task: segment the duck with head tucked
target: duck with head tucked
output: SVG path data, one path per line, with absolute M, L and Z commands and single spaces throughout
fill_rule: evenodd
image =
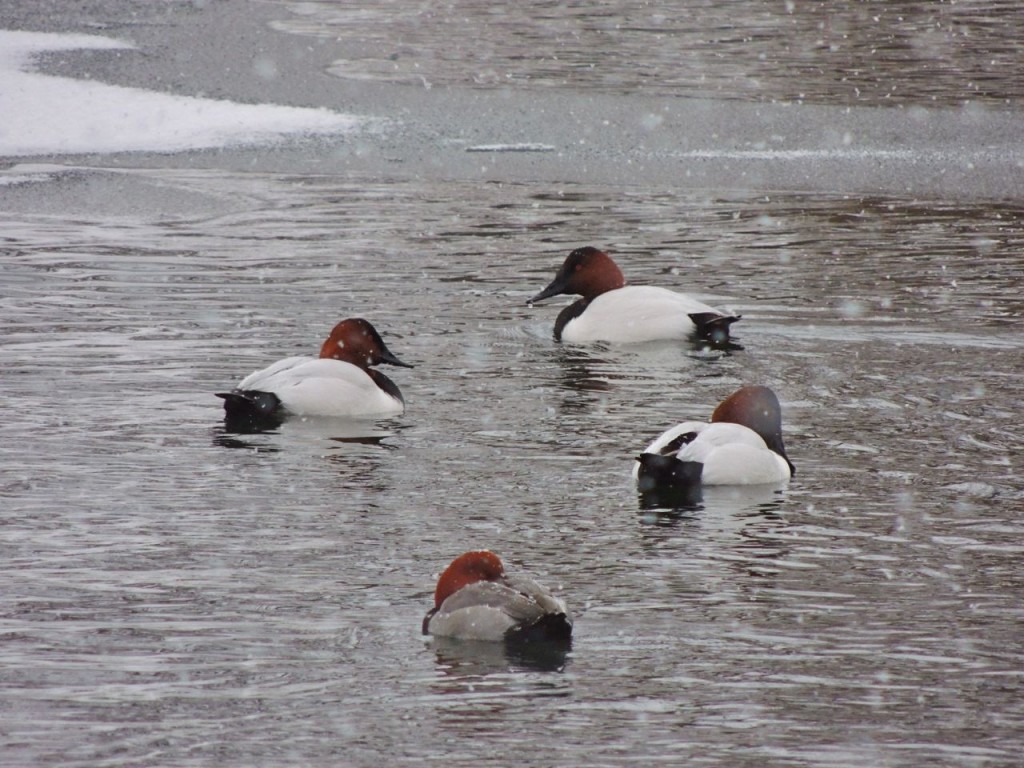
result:
M 382 373 L 369 367 L 383 363 L 412 368 L 392 354 L 375 328 L 363 318 L 349 318 L 335 325 L 320 351 L 319 357 L 299 356 L 288 357 L 247 376 L 230 392 L 216 394 L 224 400 L 225 418 L 231 427 L 272 428 L 291 416 L 308 417 L 374 418 L 401 414 L 404 410 L 404 399 L 396 384 Z
M 641 491 L 669 488 L 683 489 L 700 486 L 779 484 L 789 480 L 796 470 L 787 456 L 782 437 L 781 408 L 778 398 L 770 388 L 763 386 L 743 386 L 716 406 L 709 422 L 687 421 L 670 428 L 648 446 L 634 464 L 633 475 Z
M 597 342 L 625 343 L 680 339 L 694 339 L 717 345 L 728 345 L 731 324 L 739 319 L 738 315 L 729 314 L 682 294 L 661 287 L 627 285 L 624 275 L 613 259 L 604 252 L 592 247 L 581 247 L 571 252 L 550 284 L 527 303 L 531 304 L 561 294 L 577 294 L 583 297 L 562 310 L 556 319 L 554 334 L 556 340 L 576 343 Z
M 434 606 L 423 619 L 422 634 L 469 640 L 521 643 L 540 642 L 567 642 L 571 640 L 572 622 L 564 602 L 528 576 L 521 574 L 507 574 L 500 558 L 488 550 L 467 552 L 454 559 L 440 576 L 434 595 Z

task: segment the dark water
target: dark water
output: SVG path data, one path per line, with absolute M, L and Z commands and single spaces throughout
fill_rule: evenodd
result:
M 581 184 L 491 183 L 220 171 L 208 158 L 193 170 L 84 168 L 0 189 L 0 500 L 0 742 L 5 764 L 61 766 L 446 765 L 1015 766 L 1024 750 L 1024 598 L 1020 407 L 1024 365 L 1024 203 L 840 195 L 786 195 Z M 411 369 L 388 370 L 409 401 L 405 416 L 373 424 L 290 423 L 274 434 L 226 435 L 214 393 L 280 356 L 312 352 L 339 318 L 367 316 Z M 643 505 L 630 484 L 631 458 L 668 424 L 702 416 L 741 383 L 767 383 L 781 395 L 788 451 L 799 472 L 786 490 L 709 491 L 698 510 Z M 588 243 L 611 249 L 633 282 L 667 285 L 741 312 L 740 352 L 711 353 L 670 344 L 570 347 L 549 338 L 559 302 L 526 307 L 570 249 Z M 457 552 L 487 546 L 561 592 L 577 615 L 575 644 L 568 656 L 510 657 L 497 648 L 425 642 L 418 632 L 438 573 Z M 300 5 L 307 18 L 326 24 L 344 6 Z
M 156 171 L 92 180 L 138 200 L 154 187 L 203 195 L 236 210 L 212 216 L 4 216 L 3 380 L 4 614 L 5 745 L 21 762 L 54 765 L 371 763 L 381 750 L 400 759 L 505 764 L 530 731 L 538 765 L 697 761 L 718 765 L 1012 764 L 1022 747 L 1020 511 L 1021 287 L 1022 209 L 861 199 L 696 197 L 575 186 L 543 193 L 529 185 L 369 184 L 322 178 Z M 270 359 L 315 348 L 335 319 L 356 314 L 372 318 L 397 353 L 418 367 L 394 373 L 410 404 L 406 416 L 359 430 L 340 424 L 288 424 L 274 435 L 223 435 L 214 392 Z M 705 413 L 741 382 L 766 382 L 780 392 L 797 477 L 786 491 L 714 492 L 696 512 L 643 508 L 630 485 L 630 459 L 662 426 Z M 674 346 L 570 348 L 549 339 L 556 308 L 524 305 L 571 246 L 608 243 L 634 280 L 676 286 L 742 311 L 739 353 L 708 354 Z M 436 574 L 455 552 L 488 546 L 562 589 L 578 615 L 576 646 L 564 660 L 508 659 L 494 649 L 434 648 L 417 634 Z M 82 178 L 52 181 L 70 199 L 93 190 Z
M 655 2 L 648 0 L 602 0 L 568 5 L 542 0 L 512 4 L 472 1 L 441 3 L 357 3 L 321 1 L 282 4 L 294 15 L 273 25 L 279 30 L 345 41 L 347 54 L 330 71 L 341 78 L 419 85 L 584 89 L 636 94 L 851 105 L 958 106 L 972 102 L 1005 107 L 1021 101 L 1024 71 L 1018 46 L 1024 34 L 1024 8 L 1010 0 L 982 2 L 802 2 L 774 0 Z

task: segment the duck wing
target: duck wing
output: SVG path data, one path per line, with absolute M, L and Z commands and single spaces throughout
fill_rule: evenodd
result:
M 703 466 L 700 482 L 705 485 L 749 485 L 773 483 L 788 479 L 791 473 L 785 459 L 770 449 L 757 433 L 742 425 L 725 422 L 717 422 L 709 425 L 694 440 L 681 448 L 677 454 L 677 460 L 685 462 L 700 462 Z
M 528 577 L 512 576 L 501 582 L 480 581 L 466 586 L 447 598 L 436 611 L 428 615 L 424 629 L 434 635 L 457 637 L 464 639 L 491 641 L 509 639 L 511 634 L 544 622 L 548 616 L 560 616 L 571 629 L 564 602 L 550 594 L 547 590 Z
M 314 416 L 351 417 L 399 414 L 404 408 L 400 395 L 383 389 L 368 372 L 347 362 L 324 358 L 288 358 L 244 379 L 238 389 L 244 391 L 253 390 L 272 393 L 279 398 L 283 407 L 292 414 Z M 392 384 L 390 389 L 397 393 L 397 388 Z

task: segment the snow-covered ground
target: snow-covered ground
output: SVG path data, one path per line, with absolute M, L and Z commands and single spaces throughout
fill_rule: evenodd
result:
M 337 134 L 356 130 L 367 121 L 361 118 L 328 110 L 261 104 L 243 104 L 230 101 L 175 95 L 84 80 L 51 76 L 33 71 L 33 58 L 42 52 L 86 49 L 127 50 L 135 48 L 130 42 L 102 36 L 0 30 L 0 155 L 17 156 L 147 151 L 165 152 L 260 144 L 299 134 Z

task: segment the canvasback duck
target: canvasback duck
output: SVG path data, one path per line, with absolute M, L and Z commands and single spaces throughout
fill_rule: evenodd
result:
M 729 326 L 740 317 L 726 313 L 689 297 L 664 288 L 652 286 L 628 286 L 620 269 L 610 256 L 594 247 L 581 247 L 571 252 L 550 284 L 527 303 L 531 304 L 561 294 L 577 294 L 583 297 L 562 310 L 556 319 L 554 334 L 556 340 L 576 343 L 600 341 L 618 343 L 695 338 L 718 344 L 727 344 L 729 340 Z
M 424 634 L 468 640 L 521 642 L 566 641 L 571 640 L 572 622 L 564 602 L 527 576 L 506 574 L 501 559 L 491 551 L 469 551 L 455 558 L 440 576 L 434 596 L 434 606 L 424 618 L 422 629 Z
M 774 392 L 766 386 L 743 386 L 715 407 L 710 422 L 687 421 L 670 428 L 647 447 L 634 464 L 633 475 L 641 491 L 663 488 L 686 488 L 695 486 L 768 484 L 786 482 L 795 472 L 783 445 L 780 402 Z
M 255 428 L 275 427 L 290 416 L 363 417 L 381 417 L 400 414 L 404 409 L 404 400 L 396 384 L 382 373 L 369 367 L 382 363 L 411 368 L 391 353 L 374 327 L 362 318 L 349 318 L 335 325 L 320 351 L 319 357 L 297 356 L 285 358 L 244 378 L 231 392 L 216 394 L 224 400 L 225 418 L 232 425 Z

